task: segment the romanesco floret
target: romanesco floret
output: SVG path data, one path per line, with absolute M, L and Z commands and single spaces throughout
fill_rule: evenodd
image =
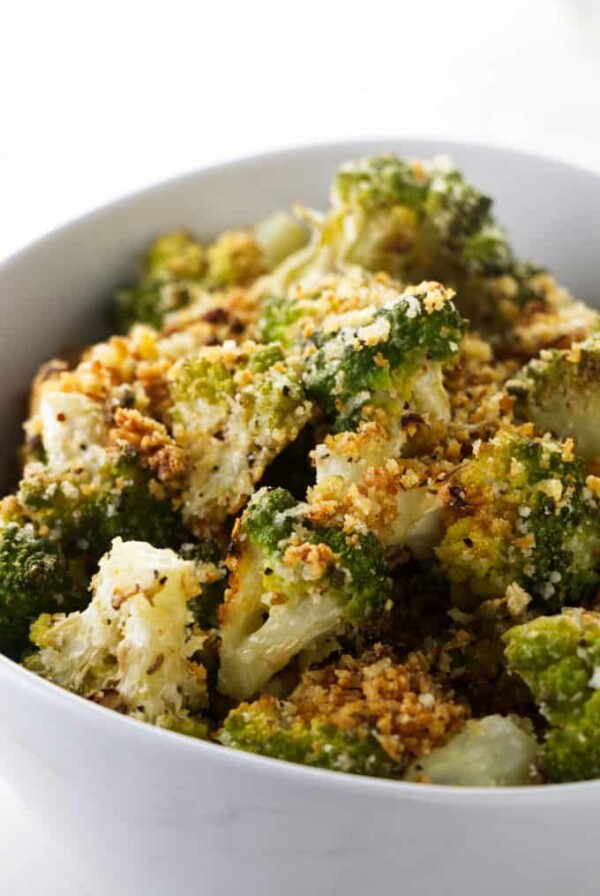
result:
M 293 284 L 284 293 L 268 293 L 261 301 L 261 315 L 257 324 L 258 338 L 263 342 L 278 341 L 286 347 L 312 336 L 317 328 L 331 334 L 340 328 L 346 320 L 351 321 L 351 317 L 344 318 L 345 315 L 367 309 L 376 310 L 397 298 L 403 291 L 402 286 L 384 273 L 373 274 L 357 266 L 349 266 L 340 271 L 328 273 L 318 277 L 310 276 Z
M 191 233 L 184 231 L 174 231 L 160 236 L 149 246 L 144 265 L 144 278 L 151 282 L 169 281 L 173 279 L 194 280 L 200 280 L 204 275 L 206 268 L 206 254 L 204 249 Z
M 115 295 L 112 315 L 114 327 L 118 333 L 127 333 L 136 323 L 143 323 L 160 330 L 167 315 L 186 307 L 192 302 L 193 292 L 189 285 L 178 281 L 159 281 L 140 284 L 120 289 Z
M 539 435 L 550 432 L 562 439 L 574 438 L 577 453 L 587 459 L 591 459 L 600 454 L 600 334 L 595 334 L 583 342 L 573 344 L 568 350 L 544 350 L 539 357 L 530 361 L 516 377 L 507 383 L 507 391 L 516 398 L 515 414 L 519 419 L 532 421 Z
M 566 601 L 579 602 L 592 594 L 599 581 L 597 556 L 600 549 L 600 514 L 597 496 L 587 486 L 583 465 L 573 454 L 573 444 L 532 437 L 530 426 L 520 430 L 502 429 L 490 442 L 477 446 L 473 457 L 462 464 L 449 482 L 447 493 L 446 532 L 437 554 L 459 604 L 472 605 L 473 601 L 503 596 L 510 584 L 515 582 L 531 594 L 536 605 L 547 608 L 558 608 Z
M 542 749 L 541 768 L 548 781 L 555 782 L 582 780 L 600 777 L 600 628 L 600 614 L 579 609 L 569 609 L 554 617 L 540 617 L 510 630 L 505 634 L 506 654 L 510 668 L 525 680 L 549 725 Z
M 365 158 L 340 167 L 332 187 L 332 206 L 348 220 L 344 229 L 351 234 L 345 251 L 351 260 L 371 269 L 393 270 L 396 275 L 410 281 L 429 275 L 423 272 L 452 261 L 469 271 L 493 274 L 505 271 L 512 259 L 506 236 L 490 215 L 492 201 L 467 182 L 449 159 L 440 157 L 433 160 L 409 162 L 391 155 Z
M 400 419 L 409 409 L 432 420 L 448 418 L 449 405 L 442 381 L 442 365 L 456 356 L 465 325 L 452 302 L 453 292 L 446 290 L 438 283 L 424 283 L 393 297 L 378 310 L 371 307 L 344 315 L 327 331 L 317 331 L 304 351 L 305 365 L 304 379 L 309 396 L 315 400 L 335 422 L 337 431 L 353 428 L 375 409 L 380 409 L 390 419 Z
M 246 699 L 258 691 L 297 654 L 312 649 L 341 633 L 349 626 L 358 626 L 383 613 L 390 590 L 380 547 L 372 534 L 348 534 L 340 527 L 325 528 L 311 523 L 309 506 L 298 502 L 284 489 L 261 489 L 253 497 L 236 527 L 228 561 L 230 572 L 229 586 L 221 612 L 221 656 L 220 687 L 223 692 L 238 699 Z
M 351 518 L 376 536 L 389 560 L 400 549 L 406 546 L 417 556 L 425 556 L 442 538 L 442 500 L 439 494 L 443 475 L 435 464 L 400 456 L 404 438 L 408 438 L 414 414 L 401 418 L 398 438 L 391 438 L 388 430 L 376 422 L 361 423 L 356 432 L 343 432 L 328 436 L 312 451 L 316 470 L 316 484 L 308 491 L 308 500 L 312 507 L 313 518 L 317 513 L 330 524 L 342 525 Z M 409 419 L 403 428 L 402 419 Z
M 185 457 L 162 424 L 133 410 L 118 407 L 108 415 L 102 402 L 95 401 L 80 393 L 49 390 L 44 393 L 39 404 L 40 433 L 46 462 L 31 462 L 26 465 L 17 494 L 23 513 L 40 529 L 60 541 L 67 554 L 87 554 L 93 563 L 107 550 L 114 536 L 148 541 L 158 547 L 176 547 L 190 539 L 175 500 L 181 487 L 185 470 Z
M 365 158 L 343 165 L 334 180 L 331 192 L 331 209 L 324 215 L 305 213 L 314 233 L 310 245 L 289 257 L 274 274 L 272 285 L 274 294 L 281 294 L 291 284 L 310 275 L 327 272 L 342 264 L 357 264 L 374 271 L 386 271 L 405 283 L 437 279 L 458 290 L 459 309 L 475 323 L 490 330 L 502 342 L 512 342 L 512 326 L 530 306 L 542 304 L 553 309 L 572 300 L 567 291 L 561 288 L 541 269 L 518 260 L 504 232 L 491 213 L 492 201 L 466 181 L 449 159 L 407 161 L 392 155 Z
M 53 539 L 39 535 L 30 523 L 8 522 L 0 529 L 0 651 L 16 658 L 27 645 L 29 625 L 36 616 L 43 612 L 52 612 L 62 609 L 69 611 L 84 606 L 87 599 L 88 580 L 83 565 L 67 560 L 60 544 Z
M 176 547 L 193 539 L 167 492 L 151 472 L 143 467 L 134 451 L 117 451 L 108 453 L 105 465 L 93 476 L 72 471 L 55 474 L 42 465 L 30 464 L 20 484 L 17 497 L 25 515 L 42 531 L 48 532 L 53 539 L 59 541 L 68 555 L 84 554 L 93 562 L 106 552 L 113 538 L 120 536 L 127 540 L 134 538 L 147 541 L 157 547 Z
M 443 746 L 434 748 L 431 752 L 413 762 L 405 775 L 405 779 L 422 783 L 480 787 L 503 786 L 519 786 L 536 783 L 536 764 L 538 748 L 535 736 L 522 719 L 492 715 L 481 719 L 469 720 L 462 729 Z
M 555 281 L 547 274 L 539 274 L 531 280 L 535 285 L 531 299 L 520 314 L 514 318 L 510 333 L 510 338 L 504 346 L 505 351 L 523 361 L 536 357 L 545 349 L 567 349 L 575 342 L 580 342 L 588 338 L 598 329 L 600 318 L 598 311 L 589 307 L 580 301 L 575 301 L 556 285 Z
M 204 291 L 226 289 L 239 285 L 246 286 L 262 274 L 276 266 L 289 254 L 300 248 L 307 239 L 306 229 L 289 213 L 279 212 L 268 217 L 253 229 L 227 230 L 213 242 L 203 246 L 192 234 L 185 231 L 174 231 L 159 236 L 147 250 L 140 282 L 116 293 L 113 310 L 113 319 L 118 332 L 126 333 L 136 323 L 144 323 L 160 329 L 171 314 L 202 300 Z
M 142 280 L 137 284 L 120 290 L 116 293 L 113 308 L 113 321 L 118 332 L 127 333 L 135 323 L 143 323 L 160 329 L 166 315 L 190 304 L 195 293 L 195 286 L 201 282 L 206 272 L 207 264 L 205 248 L 187 231 L 174 231 L 159 236 L 148 248 L 144 262 Z
M 196 520 L 210 528 L 241 508 L 250 496 L 269 463 L 296 438 L 311 416 L 311 404 L 306 398 L 297 362 L 285 356 L 278 344 L 262 345 L 248 342 L 240 346 L 228 341 L 221 346 L 207 347 L 185 358 L 174 366 L 170 374 L 172 406 L 169 412 L 174 438 L 187 454 L 188 470 L 183 509 L 186 520 Z
M 172 550 L 159 550 L 145 543 L 117 538 L 101 561 L 99 571 L 92 581 L 93 597 L 83 612 L 44 614 L 32 625 L 31 638 L 38 650 L 25 660 L 27 667 L 65 688 L 138 719 L 202 736 L 208 729 L 198 716 L 207 702 L 205 669 L 193 659 L 205 640 L 202 632 L 194 626 L 189 604 L 201 589 L 192 562 L 181 560 Z
M 379 647 L 357 659 L 345 655 L 337 662 L 320 669 L 305 672 L 291 695 L 285 701 L 266 694 L 252 703 L 242 704 L 229 713 L 218 736 L 220 741 L 226 745 L 272 757 L 337 771 L 391 778 L 401 776 L 403 770 L 411 760 L 446 742 L 463 724 L 468 715 L 467 709 L 445 693 L 429 674 L 423 655 L 413 653 L 402 663 L 396 662 L 390 652 Z

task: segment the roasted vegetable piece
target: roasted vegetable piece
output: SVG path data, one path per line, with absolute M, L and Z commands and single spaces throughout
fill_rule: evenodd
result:
M 466 725 L 446 744 L 433 750 L 412 763 L 404 779 L 424 783 L 482 787 L 499 786 L 517 786 L 537 783 L 536 764 L 538 749 L 536 738 L 525 722 L 516 718 L 493 715 L 480 719 L 467 721 Z
M 587 459 L 591 459 L 600 454 L 600 334 L 595 334 L 583 342 L 572 345 L 569 350 L 544 350 L 538 358 L 529 362 L 518 375 L 507 383 L 507 391 L 516 397 L 515 414 L 522 420 L 532 420 L 539 435 L 550 432 L 562 439 L 570 437 L 574 439 L 577 453 Z
M 403 291 L 402 285 L 384 273 L 373 274 L 357 266 L 348 266 L 339 271 L 301 280 L 282 293 L 269 293 L 270 282 L 268 278 L 263 288 L 267 291 L 261 302 L 261 314 L 257 323 L 258 338 L 263 342 L 277 341 L 287 347 L 298 341 L 311 337 L 317 329 L 332 334 L 353 320 L 351 314 L 368 309 L 371 313 L 397 298 Z
M 337 771 L 382 777 L 398 777 L 410 760 L 447 741 L 463 725 L 468 714 L 465 707 L 455 702 L 429 675 L 427 664 L 421 654 L 411 654 L 403 664 L 395 661 L 388 651 L 380 647 L 358 659 L 346 656 L 322 669 L 305 672 L 292 694 L 284 701 L 265 695 L 254 702 L 242 704 L 230 712 L 218 736 L 222 743 L 255 753 Z
M 297 361 L 286 358 L 277 343 L 266 346 L 245 342 L 241 347 L 227 341 L 221 346 L 208 347 L 186 357 L 174 366 L 170 375 L 172 403 L 170 414 L 174 438 L 187 454 L 188 462 L 187 484 L 183 509 L 185 518 L 210 528 L 220 524 L 227 515 L 237 512 L 249 498 L 268 465 L 278 453 L 295 439 L 311 417 L 311 403 L 306 399 Z
M 312 515 L 332 524 L 343 525 L 352 520 L 375 535 L 390 560 L 399 549 L 407 546 L 417 556 L 426 556 L 442 537 L 442 500 L 438 495 L 444 477 L 436 465 L 399 457 L 402 439 L 392 439 L 386 429 L 377 423 L 362 423 L 356 432 L 344 432 L 329 436 L 315 448 L 313 454 L 316 470 L 316 485 L 309 490 L 308 497 Z M 399 436 L 407 436 L 407 430 L 400 428 Z
M 261 489 L 253 497 L 235 530 L 228 563 L 231 572 L 229 586 L 221 612 L 221 653 L 220 690 L 238 699 L 246 699 L 257 692 L 298 653 L 316 649 L 349 626 L 358 626 L 384 612 L 390 589 L 380 547 L 371 534 L 351 534 L 338 527 L 324 528 L 311 525 L 307 505 L 300 504 L 284 489 Z
M 335 177 L 331 192 L 331 210 L 322 216 L 307 212 L 307 217 L 313 228 L 313 237 L 309 246 L 288 258 L 273 277 L 273 294 L 283 294 L 290 285 L 309 276 L 329 271 L 342 264 L 357 264 L 374 271 L 386 271 L 406 283 L 437 279 L 458 290 L 459 309 L 477 325 L 488 328 L 500 342 L 512 342 L 510 330 L 530 305 L 545 306 L 554 309 L 572 300 L 542 269 L 519 261 L 491 212 L 492 201 L 467 182 L 448 158 L 409 161 L 390 155 L 364 158 L 342 166 Z
M 67 472 L 52 474 L 43 465 L 37 468 L 31 465 L 25 478 L 21 481 L 17 495 L 23 511 L 37 527 L 49 532 L 52 538 L 61 544 L 67 555 L 85 555 L 93 562 L 107 551 L 113 538 L 120 536 L 126 539 L 142 539 L 158 547 L 177 547 L 193 539 L 164 489 L 152 474 L 141 465 L 134 452 L 115 452 L 91 479 L 86 473 Z
M 549 725 L 542 751 L 541 768 L 548 781 L 559 782 L 582 780 L 600 777 L 600 620 L 600 614 L 579 609 L 566 609 L 562 614 L 551 617 L 539 617 L 525 624 L 513 628 L 505 634 L 506 654 L 510 668 L 526 682 Z
M 160 329 L 167 314 L 186 307 L 192 300 L 193 293 L 189 286 L 181 282 L 159 282 L 144 283 L 119 290 L 115 295 L 113 311 L 113 323 L 117 332 L 126 333 L 137 323 L 148 324 L 156 329 Z
M 574 456 L 572 443 L 561 443 L 548 438 L 533 438 L 528 427 L 520 430 L 503 429 L 488 443 L 477 446 L 472 458 L 465 462 L 450 481 L 447 494 L 446 533 L 437 550 L 439 560 L 452 585 L 457 602 L 468 607 L 478 600 L 502 596 L 514 581 L 529 593 L 538 607 L 555 610 L 567 601 L 579 602 L 592 594 L 598 582 L 598 562 L 600 547 L 600 514 L 597 496 L 587 485 L 583 464 Z
M 442 365 L 456 356 L 465 325 L 452 302 L 453 293 L 437 283 L 423 283 L 393 297 L 379 309 L 369 308 L 342 316 L 336 329 L 316 332 L 310 345 L 305 349 L 305 367 L 304 379 L 309 396 L 315 400 L 335 422 L 337 430 L 355 428 L 360 420 L 377 409 L 384 413 L 388 420 L 400 420 L 409 409 L 430 419 L 448 419 L 449 405 L 442 381 Z
M 126 333 L 136 323 L 146 323 L 160 330 L 168 314 L 201 300 L 205 291 L 227 289 L 239 285 L 247 285 L 280 262 L 285 256 L 301 247 L 307 238 L 307 231 L 290 213 L 278 212 L 268 217 L 253 229 L 228 230 L 222 233 L 215 241 L 204 246 L 191 234 L 185 231 L 174 231 L 159 236 L 147 250 L 140 282 L 116 293 L 113 310 L 113 321 L 119 332 Z
M 352 220 L 353 230 L 346 226 L 351 235 L 345 251 L 351 260 L 370 269 L 392 270 L 397 275 L 413 281 L 432 266 L 452 263 L 469 271 L 493 274 L 504 272 L 513 260 L 506 236 L 490 215 L 492 201 L 467 182 L 449 160 L 441 157 L 429 162 L 417 161 L 409 162 L 392 155 L 366 158 L 343 165 L 339 170 L 332 186 L 332 204 L 337 213 Z
M 160 236 L 149 246 L 144 265 L 144 275 L 146 280 L 150 282 L 161 282 L 179 279 L 200 280 L 206 271 L 206 253 L 201 244 L 189 233 L 185 231 L 174 231 Z
M 204 642 L 204 635 L 193 624 L 189 603 L 201 590 L 192 562 L 182 560 L 171 550 L 159 550 L 145 543 L 115 539 L 109 553 L 104 556 L 92 584 L 93 596 L 85 610 L 68 614 L 42 615 L 31 627 L 31 638 L 38 650 L 25 660 L 28 668 L 70 690 L 139 719 L 199 736 L 207 734 L 207 725 L 198 717 L 207 700 L 205 669 L 192 659 Z
M 16 658 L 27 645 L 29 627 L 32 620 L 42 612 L 52 612 L 62 609 L 68 611 L 83 607 L 87 600 L 88 581 L 84 567 L 79 563 L 67 560 L 61 547 L 54 539 L 40 536 L 31 524 L 25 523 L 9 522 L 0 529 L 0 651 Z
M 206 254 L 208 264 L 205 285 L 210 288 L 228 287 L 240 284 L 246 285 L 281 262 L 286 256 L 302 247 L 308 238 L 307 229 L 288 212 L 276 212 L 263 220 L 252 229 L 225 230 L 207 249 Z

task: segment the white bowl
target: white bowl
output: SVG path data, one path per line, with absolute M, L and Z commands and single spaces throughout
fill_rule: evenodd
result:
M 264 896 L 364 896 L 368 893 L 461 896 L 502 896 L 509 893 L 597 896 L 600 886 L 594 851 L 600 802 L 600 782 L 506 790 L 458 789 L 381 781 L 316 770 L 244 754 L 143 725 L 66 693 L 0 656 L 0 745 L 12 783 L 58 838 L 59 848 L 78 858 L 96 888 L 114 896 L 185 894 Z M 548 264 L 577 295 L 591 302 L 599 298 L 600 262 L 599 244 L 600 177 L 541 158 L 479 146 L 425 141 L 382 140 L 292 150 L 227 164 L 174 180 L 116 203 L 62 229 L 21 252 L 0 269 L 1 350 L 0 355 L 2 466 L 7 471 L 18 433 L 19 404 L 37 364 L 62 349 L 103 335 L 102 313 L 112 289 L 132 276 L 141 248 L 156 232 L 187 225 L 206 237 L 228 226 L 250 222 L 297 200 L 323 207 L 329 180 L 338 163 L 370 152 L 395 151 L 407 156 L 450 153 L 476 184 L 497 198 L 497 209 L 522 254 Z

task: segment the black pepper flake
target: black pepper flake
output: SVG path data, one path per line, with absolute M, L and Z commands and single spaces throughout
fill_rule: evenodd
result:
M 467 547 L 472 548 L 473 546 L 473 542 L 471 538 L 467 537 L 466 536 L 463 540 L 464 543 Z
M 227 311 L 223 308 L 217 307 L 206 312 L 203 316 L 203 320 L 207 323 L 213 324 L 226 323 L 229 318 Z
M 458 486 L 450 486 L 449 491 L 454 500 L 452 506 L 461 507 L 467 506 L 467 503 L 464 489 Z
M 403 427 L 412 424 L 419 424 L 424 422 L 424 418 L 419 414 L 414 412 L 410 412 L 402 415 L 401 420 L 401 424 Z
M 154 660 L 147 669 L 146 672 L 147 675 L 150 675 L 157 671 L 164 662 L 164 655 L 161 653 L 159 653 Z

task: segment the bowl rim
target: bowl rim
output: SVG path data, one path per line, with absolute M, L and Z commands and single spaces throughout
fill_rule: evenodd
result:
M 108 729 L 115 726 L 123 735 L 129 730 L 132 736 L 163 744 L 177 750 L 195 751 L 194 759 L 207 755 L 220 756 L 222 762 L 283 780 L 292 779 L 326 789 L 365 794 L 372 793 L 388 799 L 409 799 L 437 803 L 464 801 L 476 806 L 484 802 L 498 806 L 560 801 L 567 795 L 580 799 L 584 794 L 595 797 L 600 794 L 600 780 L 518 787 L 481 787 L 427 784 L 378 778 L 316 768 L 246 752 L 157 727 L 128 717 L 86 700 L 44 679 L 0 653 L 0 681 L 12 681 L 25 690 L 32 689 L 38 697 L 80 717 L 84 725 L 89 720 Z M 23 261 L 28 254 L 96 219 L 104 217 L 127 205 L 198 180 L 207 180 L 230 169 L 249 170 L 273 162 L 300 157 L 309 159 L 329 150 L 359 157 L 377 144 L 383 151 L 398 152 L 418 145 L 422 154 L 451 155 L 465 150 L 500 157 L 518 157 L 532 164 L 540 164 L 576 175 L 600 180 L 600 174 L 592 169 L 570 163 L 545 154 L 530 152 L 478 141 L 411 136 L 388 136 L 314 142 L 227 159 L 162 180 L 94 208 L 40 236 L 0 261 L 0 272 Z

